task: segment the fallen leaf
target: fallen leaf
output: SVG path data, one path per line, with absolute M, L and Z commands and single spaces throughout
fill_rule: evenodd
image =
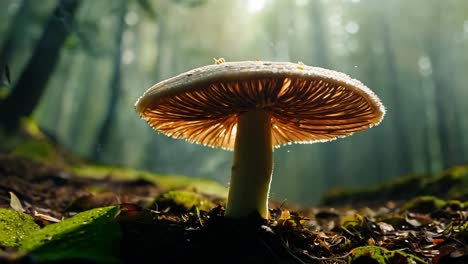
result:
M 34 211 L 34 217 L 40 220 L 45 221 L 52 223 L 57 223 L 61 221 L 61 220 L 48 215 L 43 214 L 39 213 L 36 211 Z
M 116 219 L 120 222 L 148 222 L 148 223 L 152 222 L 155 214 L 159 213 L 160 212 L 144 209 L 137 205 L 128 203 L 124 203 L 119 205 L 120 206 L 120 210 L 116 217 Z
M 291 216 L 289 211 L 287 210 L 283 210 L 281 213 L 281 214 L 280 218 L 283 219 L 289 219 L 290 217 Z
M 16 211 L 22 212 L 26 211 L 25 210 L 22 205 L 19 199 L 13 192 L 9 192 L 10 196 L 10 207 Z
M 394 232 L 395 230 L 395 228 L 391 225 L 384 222 L 381 222 L 377 223 L 377 224 L 382 232 L 385 234 L 387 233 Z
M 442 238 L 436 238 L 432 240 L 433 245 L 437 245 L 441 244 L 446 240 Z

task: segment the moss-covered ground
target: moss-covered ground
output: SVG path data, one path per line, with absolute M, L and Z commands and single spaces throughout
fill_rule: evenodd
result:
M 324 200 L 329 204 L 349 205 L 345 207 L 298 208 L 292 209 L 284 205 L 278 208 L 272 202 L 268 222 L 254 215 L 249 219 L 235 221 L 224 218 L 225 187 L 207 180 L 171 175 L 163 175 L 125 168 L 91 164 L 70 155 L 40 134 L 29 138 L 11 142 L 10 147 L 0 150 L 0 263 L 354 263 L 435 263 L 468 263 L 468 205 L 466 197 L 468 165 L 455 167 L 429 178 L 411 177 L 365 191 L 346 191 L 332 193 Z
M 352 189 L 335 189 L 330 191 L 323 199 L 323 203 L 330 206 L 337 205 L 349 205 L 353 206 L 374 204 L 381 204 L 389 200 L 405 201 L 418 196 L 432 196 L 448 200 L 455 200 L 468 201 L 468 165 L 459 165 L 445 170 L 436 175 L 406 175 L 384 183 L 369 188 L 361 189 L 356 188 Z

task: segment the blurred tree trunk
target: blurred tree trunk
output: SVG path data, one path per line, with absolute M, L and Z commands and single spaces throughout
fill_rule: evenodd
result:
M 117 29 L 115 37 L 116 48 L 114 54 L 113 70 L 112 79 L 110 85 L 110 97 L 107 109 L 106 110 L 102 124 L 98 131 L 96 139 L 94 143 L 92 158 L 99 159 L 101 150 L 103 150 L 109 141 L 109 136 L 112 134 L 111 131 L 117 112 L 117 104 L 122 91 L 121 86 L 122 86 L 121 79 L 123 44 L 123 37 L 125 29 L 125 17 L 128 7 L 128 0 L 121 0 L 119 9 Z
M 310 18 L 313 30 L 312 38 L 310 43 L 313 43 L 313 47 L 311 50 L 313 57 L 312 65 L 326 68 L 330 67 L 328 52 L 329 52 L 327 42 L 327 36 L 325 32 L 327 32 L 324 21 L 325 22 L 323 14 L 323 8 L 322 4 L 320 0 L 313 0 L 309 2 L 309 8 Z
M 326 68 L 330 68 L 329 51 L 327 37 L 327 31 L 324 14 L 324 8 L 322 2 L 319 0 L 313 0 L 309 2 L 309 13 L 310 21 L 313 32 L 310 42 L 313 45 L 311 49 L 312 57 L 311 65 Z M 339 173 L 341 153 L 339 149 L 341 145 L 338 145 L 333 142 L 329 142 L 324 144 L 316 144 L 314 147 L 318 148 L 321 155 L 320 167 L 323 168 L 320 175 L 323 179 L 323 188 L 327 189 L 335 185 L 339 180 L 341 176 Z M 311 194 L 304 193 L 304 195 L 309 195 Z M 305 192 L 307 190 L 301 189 Z
M 18 124 L 21 117 L 28 116 L 32 113 L 38 104 L 49 79 L 58 61 L 62 45 L 69 33 L 74 20 L 74 16 L 79 5 L 80 0 L 61 0 L 57 5 L 52 14 L 48 20 L 43 33 L 34 50 L 33 54 L 19 78 L 11 93 L 5 100 L 0 102 L 0 121 L 7 130 L 14 131 Z
M 424 99 L 425 119 L 425 131 L 424 135 L 425 145 L 424 147 L 425 151 L 425 155 L 426 171 L 434 174 L 439 172 L 443 167 L 443 163 L 441 147 L 441 142 L 439 132 L 440 122 L 437 109 L 438 109 L 436 96 L 437 97 L 435 84 L 433 78 L 427 74 L 422 74 L 421 79 L 422 95 Z
M 383 175 L 385 175 L 384 167 L 382 163 L 382 159 L 386 156 L 385 154 L 386 148 L 381 146 L 385 142 L 381 142 L 381 138 L 382 136 L 377 133 L 373 133 L 372 139 L 370 139 L 371 149 L 372 153 L 374 153 L 376 157 L 382 157 L 376 159 L 371 163 L 366 165 L 367 168 L 372 168 L 371 170 L 375 172 L 375 174 L 370 176 L 375 178 L 374 182 L 375 181 L 380 182 L 384 180 Z M 378 81 L 379 74 L 378 67 L 378 55 L 374 54 L 368 57 L 367 75 L 366 73 L 369 87 L 377 87 L 379 82 Z M 375 42 L 370 33 L 369 37 L 365 39 L 364 45 L 365 47 L 364 49 L 371 52 L 373 51 L 373 45 L 375 45 Z M 368 182 L 372 182 L 371 178 Z
M 390 19 L 387 14 L 383 14 L 384 19 L 381 20 L 380 28 L 381 36 L 383 43 L 383 61 L 386 66 L 387 80 L 387 88 L 389 92 L 390 103 L 393 107 L 392 111 L 395 118 L 393 119 L 394 123 L 393 125 L 398 145 L 396 156 L 396 162 L 399 173 L 409 173 L 412 168 L 412 160 L 410 148 L 411 144 L 407 135 L 404 119 L 405 115 L 405 107 L 403 97 L 403 93 L 400 91 L 401 87 L 398 80 L 399 76 L 397 68 L 395 51 L 392 42 L 390 29 L 389 27 Z M 383 12 L 387 12 L 385 10 L 379 9 Z
M 461 125 L 463 118 L 461 118 L 457 104 L 456 86 L 453 81 L 453 68 L 457 67 L 454 62 L 453 56 L 453 52 L 440 52 L 443 51 L 449 51 L 453 48 L 450 45 L 452 37 L 450 31 L 445 28 L 445 11 L 446 5 L 438 2 L 434 9 L 435 14 L 433 20 L 436 21 L 435 27 L 431 28 L 431 32 L 427 32 L 425 41 L 427 53 L 431 64 L 433 82 L 435 86 L 435 103 L 437 120 L 436 121 L 436 127 L 439 138 L 442 162 L 442 168 L 452 166 L 462 162 L 467 162 L 463 158 L 462 144 L 459 139 L 463 138 L 460 132 L 462 131 Z
M 96 66 L 96 61 L 86 57 L 86 63 L 94 62 L 94 66 L 88 65 L 81 69 L 80 76 L 83 76 L 84 79 L 82 83 L 83 88 L 80 92 L 76 97 L 77 103 L 76 112 L 75 116 L 85 119 L 89 119 L 89 115 L 94 113 L 89 110 L 90 102 L 93 102 L 91 97 L 96 96 L 91 92 L 96 84 L 96 75 L 100 75 L 98 69 Z M 84 129 L 89 129 L 89 123 L 85 122 L 71 122 L 69 125 L 68 132 L 67 134 L 71 142 L 80 142 Z M 77 147 L 78 150 L 82 147 Z M 59 118 L 60 121 L 63 118 Z
M 81 0 L 61 0 L 58 3 L 51 16 L 48 20 L 43 33 L 39 41 L 34 50 L 33 54 L 10 94 L 7 98 L 0 102 L 0 122 L 8 131 L 14 131 L 17 127 L 21 118 L 32 114 L 38 103 L 50 77 L 58 61 L 61 48 L 64 44 L 65 40 L 69 33 L 74 20 L 75 14 Z
M 372 1 L 366 5 L 369 9 L 366 13 L 365 19 L 363 23 L 369 26 L 362 27 L 361 33 L 362 33 L 362 56 L 366 61 L 365 65 L 367 84 L 370 88 L 382 96 L 384 95 L 385 86 L 381 80 L 381 76 L 382 72 L 379 66 L 381 63 L 381 55 L 377 50 L 382 44 L 381 40 L 375 36 L 378 31 L 379 33 L 380 25 L 376 24 L 375 21 L 379 20 L 380 16 L 379 12 L 382 8 L 381 4 L 375 1 Z M 388 142 L 382 142 L 382 133 L 377 133 L 373 131 L 371 140 L 369 138 L 370 149 L 373 154 L 373 160 L 366 165 L 367 170 L 375 173 L 364 174 L 369 178 L 367 182 L 381 182 L 385 180 L 385 175 L 389 175 L 386 169 L 388 162 L 385 161 L 395 155 L 391 152 L 392 148 L 385 146 Z M 380 88 L 382 90 L 382 94 L 377 92 Z M 383 126 L 384 124 L 379 125 Z
M 51 96 L 54 98 L 48 98 L 56 101 L 56 103 L 51 107 L 48 115 L 48 119 L 50 123 L 55 124 L 56 133 L 60 130 L 63 114 L 67 111 L 63 111 L 63 110 L 67 103 L 65 99 L 65 95 L 70 88 L 71 85 L 65 85 L 56 90 L 58 91 Z M 59 76 L 61 84 L 67 84 L 71 79 L 76 72 L 78 68 L 77 66 L 82 64 L 83 59 L 77 51 L 72 51 L 68 54 L 64 54 L 64 59 L 74 64 L 66 67 L 61 71 Z
M 166 28 L 166 23 L 167 15 L 170 10 L 169 3 L 159 5 L 160 15 L 157 22 L 158 28 L 158 32 L 156 38 L 157 57 L 154 66 L 154 75 L 155 77 L 154 82 L 158 82 L 163 80 L 167 75 L 167 71 L 166 69 L 170 68 L 170 63 L 173 63 L 173 54 L 172 43 Z M 161 158 L 159 153 L 161 145 L 163 144 L 161 137 L 152 134 L 144 151 L 149 155 L 145 155 L 142 163 L 145 168 L 154 169 L 159 165 L 158 162 Z
M 24 25 L 25 18 L 27 18 L 29 14 L 30 8 L 31 0 L 22 0 L 20 3 L 18 8 L 10 23 L 9 28 L 6 34 L 6 36 L 2 44 L 0 51 L 0 71 L 4 71 L 8 64 L 9 64 L 10 58 L 14 51 L 15 45 L 15 41 L 16 37 L 22 29 Z

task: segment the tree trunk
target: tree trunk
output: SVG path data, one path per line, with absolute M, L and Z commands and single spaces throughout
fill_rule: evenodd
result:
M 15 131 L 21 118 L 27 116 L 31 115 L 38 104 L 48 81 L 58 61 L 61 48 L 65 40 L 69 33 L 74 20 L 74 17 L 80 2 L 79 0 L 61 0 L 53 12 L 52 16 L 49 18 L 44 31 L 38 43 L 35 48 L 32 56 L 26 66 L 14 88 L 7 98 L 0 102 L 0 123 L 7 131 Z
M 309 2 L 309 11 L 313 32 L 311 42 L 314 46 L 311 48 L 312 58 L 311 65 L 319 67 L 330 68 L 329 52 L 327 40 L 327 32 L 325 20 L 323 15 L 325 12 L 323 5 L 320 0 L 314 0 Z M 321 155 L 321 160 L 322 168 L 327 168 L 323 170 L 322 169 L 320 177 L 323 177 L 324 188 L 328 189 L 340 182 L 340 166 L 339 162 L 341 159 L 340 145 L 338 145 L 333 142 L 329 142 L 324 144 L 317 144 L 314 147 L 318 148 Z M 307 195 L 306 191 L 302 190 L 306 193 L 302 195 Z M 303 175 L 307 177 L 310 175 Z
M 82 118 L 88 121 L 84 122 L 71 122 L 67 127 L 67 132 L 68 142 L 72 142 L 79 145 L 75 148 L 78 150 L 78 153 L 89 153 L 89 149 L 87 150 L 82 142 L 84 130 L 89 129 L 90 125 L 89 118 L 94 112 L 90 110 L 92 99 L 91 97 L 95 96 L 92 91 L 96 82 L 96 76 L 99 76 L 98 66 L 99 62 L 90 58 L 85 58 L 85 62 L 93 61 L 94 65 L 92 66 L 88 66 L 81 70 L 79 74 L 84 78 L 82 85 L 83 89 L 80 89 L 80 93 L 76 95 L 77 105 L 76 110 L 75 117 Z
M 411 143 L 408 139 L 405 129 L 404 116 L 405 118 L 405 111 L 403 103 L 401 102 L 404 97 L 400 91 L 401 88 L 398 79 L 398 73 L 395 50 L 392 44 L 391 34 L 389 26 L 390 18 L 384 14 L 385 19 L 382 20 L 380 27 L 382 28 L 380 29 L 384 49 L 383 60 L 387 65 L 386 70 L 388 78 L 387 81 L 387 88 L 389 91 L 389 96 L 394 107 L 391 111 L 395 117 L 393 120 L 394 122 L 394 130 L 398 144 L 398 151 L 396 161 L 399 173 L 409 173 L 412 168 L 412 158 L 410 154 Z
M 3 40 L 2 46 L 0 52 L 0 72 L 3 72 L 9 63 L 11 55 L 13 54 L 15 46 L 15 40 L 18 33 L 24 25 L 24 20 L 28 17 L 30 9 L 30 0 L 22 0 L 15 14 L 10 23 L 10 25 L 4 41 Z
M 97 160 L 101 155 L 101 150 L 105 147 L 108 142 L 108 137 L 112 134 L 111 130 L 117 111 L 117 106 L 118 100 L 121 94 L 121 63 L 123 48 L 123 36 L 125 29 L 125 16 L 127 12 L 128 3 L 127 0 L 121 0 L 120 12 L 118 16 L 118 20 L 116 36 L 115 43 L 117 43 L 114 55 L 113 72 L 110 89 L 110 97 L 109 102 L 104 118 L 102 125 L 99 130 L 94 144 L 92 157 Z
M 448 52 L 444 54 L 440 52 L 441 50 L 450 51 L 451 47 L 448 41 L 452 38 L 449 31 L 444 28 L 445 20 L 444 15 L 446 11 L 445 4 L 439 3 L 435 8 L 434 20 L 437 21 L 437 25 L 431 30 L 430 34 L 426 34 L 426 39 L 424 43 L 426 43 L 427 54 L 430 60 L 432 69 L 432 76 L 435 88 L 435 105 L 437 118 L 436 123 L 436 127 L 440 145 L 442 168 L 452 166 L 465 161 L 461 158 L 463 153 L 460 141 L 463 137 L 460 132 L 462 129 L 460 126 L 463 119 L 459 112 L 458 100 L 453 79 L 453 71 L 454 65 L 453 56 Z
M 379 74 L 377 65 L 379 62 L 377 61 L 378 55 L 373 54 L 368 58 L 367 77 L 369 87 L 378 87 L 378 78 Z M 374 157 L 385 157 L 385 148 L 381 145 L 385 143 L 380 141 L 383 134 L 373 133 L 371 138 L 369 138 L 369 142 L 371 146 L 369 150 L 377 156 Z M 375 178 L 374 182 L 383 182 L 385 173 L 384 167 L 382 163 L 382 159 L 375 159 L 374 161 L 366 165 L 370 170 L 374 172 L 374 175 L 371 176 Z M 372 52 L 372 47 L 374 43 L 372 38 L 367 38 L 364 43 L 365 49 Z M 369 182 L 373 182 L 370 179 Z M 369 176 L 368 174 L 365 176 Z
M 173 56 L 173 51 L 172 46 L 170 42 L 165 22 L 167 18 L 166 16 L 169 12 L 169 4 L 159 6 L 160 11 L 161 15 L 157 21 L 158 27 L 158 33 L 156 37 L 156 41 L 157 55 L 154 67 L 155 82 L 162 81 L 164 77 L 167 77 L 164 69 L 170 67 L 166 64 L 174 61 L 167 58 Z M 158 162 L 161 158 L 161 155 L 159 146 L 161 143 L 161 137 L 156 136 L 152 133 L 145 149 L 145 153 L 149 155 L 145 155 L 142 162 L 143 166 L 146 168 L 154 170 L 159 165 Z
M 310 17 L 312 25 L 314 32 L 313 31 L 311 42 L 314 46 L 311 50 L 313 57 L 312 65 L 326 68 L 330 67 L 329 63 L 328 52 L 327 38 L 326 31 L 327 33 L 326 27 L 324 22 L 323 9 L 322 4 L 320 0 L 314 0 L 309 2 L 309 9 Z

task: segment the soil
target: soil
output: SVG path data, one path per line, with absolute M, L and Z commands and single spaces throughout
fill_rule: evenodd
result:
M 122 263 L 435 263 L 468 263 L 468 212 L 465 203 L 445 202 L 436 206 L 426 202 L 425 208 L 417 205 L 404 209 L 402 202 L 386 201 L 372 208 L 289 208 L 273 203 L 268 222 L 255 215 L 243 220 L 224 219 L 224 210 L 220 197 L 203 195 L 215 205 L 210 211 L 203 211 L 196 207 L 186 208 L 175 203 L 154 204 L 154 198 L 167 191 L 151 182 L 142 180 L 119 181 L 108 179 L 95 179 L 79 177 L 62 168 L 34 162 L 27 159 L 0 154 L 0 208 L 11 208 L 11 191 L 20 200 L 26 213 L 32 215 L 41 228 L 85 210 L 112 205 L 120 205 L 120 213 L 115 217 L 123 234 L 116 255 Z M 16 249 L 0 247 L 0 263 L 36 263 L 34 256 L 17 256 Z M 96 263 L 83 259 L 66 259 L 59 263 Z

